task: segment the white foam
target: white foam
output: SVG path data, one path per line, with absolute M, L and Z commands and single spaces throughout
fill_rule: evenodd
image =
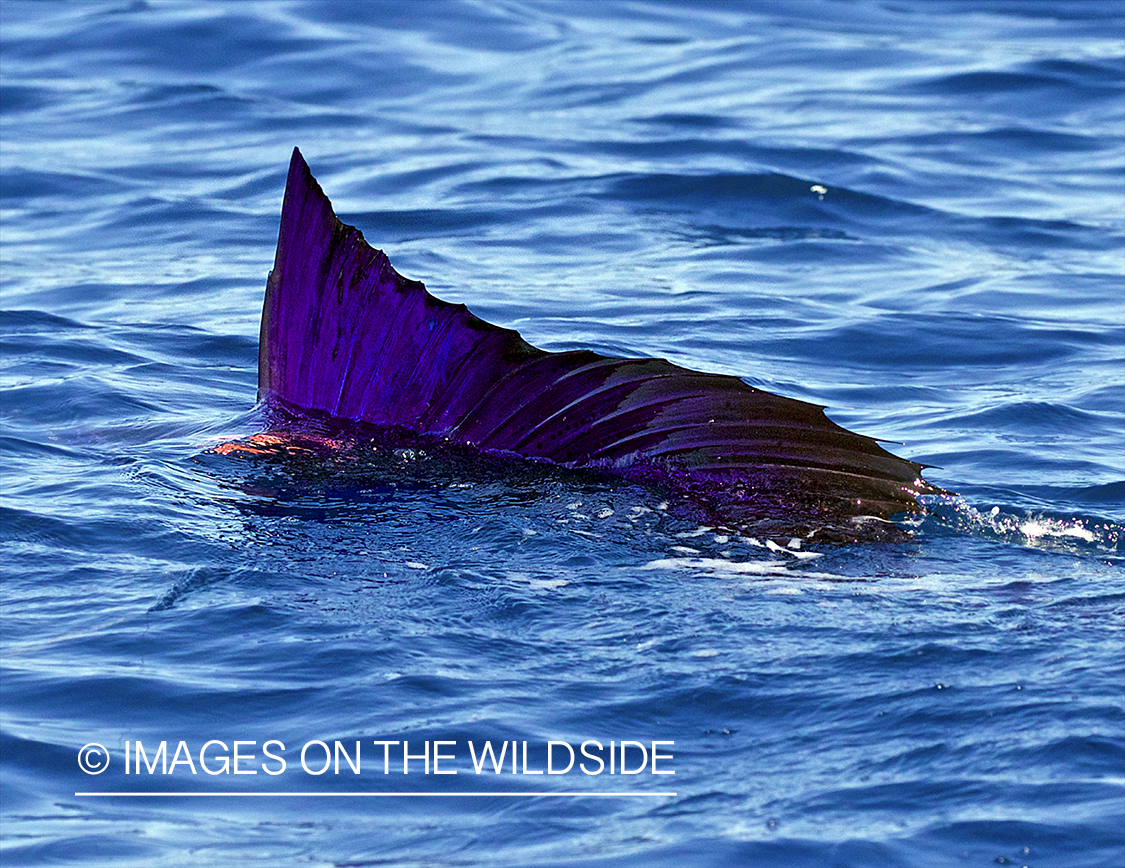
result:
M 1077 525 L 1069 525 L 1063 522 L 1048 520 L 1039 520 L 1033 519 L 1023 522 L 1020 526 L 1020 531 L 1030 540 L 1035 540 L 1042 537 L 1071 537 L 1081 539 L 1087 542 L 1096 542 L 1096 536 L 1085 528 Z
M 738 562 L 715 558 L 697 558 L 686 557 L 658 559 L 647 563 L 641 568 L 648 570 L 689 570 L 729 574 L 776 574 L 780 572 L 790 574 L 784 561 L 756 561 Z

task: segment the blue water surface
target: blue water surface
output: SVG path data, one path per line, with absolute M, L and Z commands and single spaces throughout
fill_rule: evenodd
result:
M 1 2 L 0 14 L 0 299 L 2 303 L 2 688 L 0 809 L 3 865 L 368 866 L 1121 866 L 1125 858 L 1125 109 L 1125 10 L 1119 2 L 720 2 L 468 2 Z M 655 490 L 543 468 L 402 449 L 357 460 L 215 452 L 264 426 L 255 403 L 258 323 L 289 156 L 298 145 L 342 217 L 432 292 L 547 348 L 658 356 L 828 407 L 831 418 L 931 467 L 926 478 L 958 495 L 932 500 L 904 543 L 826 547 L 700 526 Z M 545 775 L 548 742 L 585 743 L 615 766 Z M 475 773 L 470 751 L 508 743 L 502 770 Z

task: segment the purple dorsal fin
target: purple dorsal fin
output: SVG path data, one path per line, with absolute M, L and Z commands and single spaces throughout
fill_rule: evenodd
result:
M 784 510 L 802 509 L 820 516 L 885 515 L 917 509 L 917 494 L 937 491 L 919 478 L 921 466 L 888 453 L 873 439 L 850 432 L 827 419 L 820 407 L 758 390 L 733 377 L 694 372 L 660 359 L 617 359 L 587 351 L 547 352 L 531 346 L 516 332 L 486 323 L 461 306 L 435 299 L 420 283 L 399 276 L 383 252 L 370 248 L 359 231 L 342 223 L 296 148 L 288 174 L 275 264 L 268 281 L 262 320 L 259 365 L 259 399 L 300 411 L 312 411 L 343 420 L 403 428 L 488 451 L 512 453 L 569 467 L 592 467 L 672 487 L 715 508 L 719 515 L 735 523 L 771 519 Z

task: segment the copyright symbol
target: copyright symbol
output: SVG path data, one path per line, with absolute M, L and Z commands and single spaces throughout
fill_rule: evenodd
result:
M 109 766 L 109 754 L 105 747 L 97 743 L 89 743 L 80 748 L 78 754 L 78 765 L 83 772 L 93 775 L 103 773 Z

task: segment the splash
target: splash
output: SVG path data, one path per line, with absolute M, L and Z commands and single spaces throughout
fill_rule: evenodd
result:
M 1043 550 L 1099 557 L 1111 563 L 1125 563 L 1125 527 L 1108 519 L 1085 516 L 1059 516 L 1027 510 L 1020 512 L 994 505 L 989 508 L 977 508 L 959 495 L 921 497 L 927 516 L 941 525 L 971 535 Z M 925 524 L 924 520 L 918 520 L 917 525 Z

